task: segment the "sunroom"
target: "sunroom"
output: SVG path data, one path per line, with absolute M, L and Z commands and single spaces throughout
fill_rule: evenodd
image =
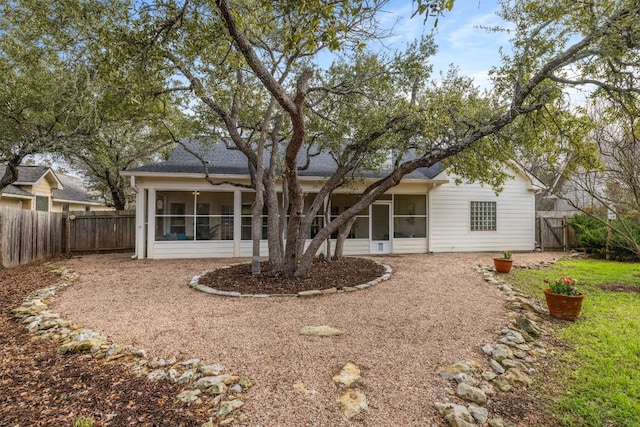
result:
M 152 188 L 138 193 L 138 208 L 145 206 L 146 216 L 145 245 L 138 245 L 138 256 L 150 258 L 211 257 L 250 257 L 252 249 L 251 230 L 252 220 L 251 209 L 255 196 L 254 192 L 236 188 L 208 190 L 197 188 L 186 190 Z M 345 244 L 345 254 L 366 254 L 400 252 L 426 252 L 428 223 L 427 208 L 428 199 L 426 190 L 420 194 L 386 194 L 369 207 L 358 213 Z M 325 223 L 325 211 L 333 219 L 356 202 L 358 194 L 339 193 L 333 195 L 314 219 L 307 239 L 312 239 Z M 267 214 L 266 209 L 262 216 L 261 256 L 267 255 Z M 307 193 L 305 197 L 305 206 L 309 206 L 317 194 Z M 145 254 L 139 251 L 146 245 Z

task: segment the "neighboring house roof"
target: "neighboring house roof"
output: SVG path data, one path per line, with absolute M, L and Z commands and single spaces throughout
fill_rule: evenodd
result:
M 63 186 L 61 189 L 53 189 L 53 200 L 60 202 L 70 202 L 101 205 L 102 203 L 95 198 L 87 191 L 83 182 L 80 178 L 75 177 L 63 174 L 57 174 Z
M 49 167 L 43 166 L 18 166 L 18 180 L 12 184 L 15 186 L 28 185 L 34 185 L 43 177 L 49 180 L 52 184 L 53 189 L 61 186 L 61 184 L 57 177 Z M 0 176 L 4 175 L 7 165 L 0 165 Z
M 247 160 L 243 153 L 236 149 L 232 148 L 221 142 L 215 143 L 209 143 L 187 140 L 178 145 L 167 161 L 147 165 L 125 171 L 122 175 L 140 175 L 151 174 L 155 175 L 170 174 L 204 174 L 205 170 L 200 159 L 191 153 L 195 153 L 206 162 L 209 175 L 249 175 Z M 328 152 L 321 152 L 310 158 L 309 168 L 298 171 L 299 176 L 306 177 L 330 177 L 336 169 L 337 164 Z M 412 179 L 427 180 L 432 179 L 443 170 L 440 162 L 428 168 L 422 168 L 405 175 L 404 179 Z M 358 175 L 364 178 L 378 178 L 384 176 L 383 171 L 364 171 Z M 300 152 L 298 158 L 298 164 L 305 164 L 307 152 Z
M 18 180 L 14 183 L 7 186 L 1 192 L 3 197 L 24 198 L 33 198 L 34 194 L 21 187 L 35 185 L 40 180 L 44 178 L 50 182 L 52 189 L 52 200 L 59 202 L 66 202 L 99 205 L 103 204 L 87 191 L 81 179 L 60 173 L 56 174 L 50 167 L 44 166 L 28 166 L 18 166 Z M 0 165 L 0 177 L 6 172 L 6 165 Z
M 7 186 L 2 190 L 2 195 L 8 195 L 12 197 L 19 198 L 32 198 L 33 196 L 31 193 L 23 189 L 12 184 L 11 184 Z

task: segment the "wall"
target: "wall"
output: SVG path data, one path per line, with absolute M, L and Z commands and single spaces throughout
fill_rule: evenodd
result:
M 507 182 L 502 192 L 497 197 L 491 187 L 478 184 L 470 184 L 454 185 L 455 178 L 443 172 L 435 179 L 449 179 L 448 183 L 440 185 L 429 193 L 430 214 L 429 233 L 430 252 L 491 251 L 501 251 L 506 249 L 526 251 L 535 249 L 535 197 L 530 181 L 519 173 L 513 173 L 514 179 Z M 496 201 L 497 223 L 495 231 L 470 231 L 470 201 Z

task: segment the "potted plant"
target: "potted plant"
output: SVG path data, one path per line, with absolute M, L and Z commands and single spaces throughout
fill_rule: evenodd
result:
M 496 271 L 502 273 L 509 273 L 512 267 L 513 260 L 512 259 L 512 250 L 504 250 L 502 258 L 493 258 Z
M 576 287 L 577 281 L 570 277 L 560 276 L 552 282 L 545 280 L 545 283 L 550 284 L 548 288 L 544 289 L 545 297 L 547 305 L 550 315 L 556 318 L 566 320 L 574 320 L 579 316 L 584 298 L 584 294 L 580 293 Z

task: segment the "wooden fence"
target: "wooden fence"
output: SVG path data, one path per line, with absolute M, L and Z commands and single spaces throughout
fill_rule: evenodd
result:
M 538 215 L 536 223 L 536 238 L 538 246 L 542 251 L 551 251 L 558 250 L 565 251 L 577 247 L 577 236 L 575 231 L 569 224 L 567 216 L 558 217 L 543 215 Z
M 72 212 L 64 214 L 64 247 L 67 254 L 83 252 L 127 251 L 135 249 L 135 214 L 130 211 L 98 211 L 94 212 Z
M 0 207 L 0 265 L 6 268 L 64 254 L 113 251 L 132 251 L 135 247 L 135 214 L 130 211 L 78 212 L 59 213 L 32 211 L 6 207 Z
M 5 207 L 0 207 L 0 255 L 2 267 L 9 267 L 21 264 L 25 264 L 40 259 L 52 257 L 61 253 L 63 245 L 62 214 L 58 213 L 31 211 Z

